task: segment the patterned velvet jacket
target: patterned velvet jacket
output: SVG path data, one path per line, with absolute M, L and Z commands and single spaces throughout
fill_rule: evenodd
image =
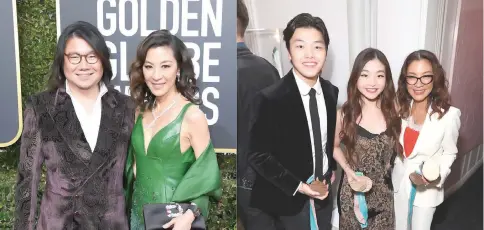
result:
M 112 88 L 102 97 L 102 112 L 98 138 L 96 146 L 92 153 L 75 112 L 70 96 L 65 92 L 65 88 L 60 88 L 55 91 L 46 91 L 30 97 L 27 103 L 24 114 L 24 125 L 21 141 L 20 159 L 15 197 L 16 205 L 15 229 L 39 229 L 44 230 L 85 229 L 114 229 L 119 230 L 128 229 L 128 225 L 125 210 L 125 201 L 123 191 L 123 171 L 130 137 L 134 120 L 135 106 L 131 99 Z M 42 172 L 42 164 L 46 169 L 46 184 L 41 201 L 39 214 L 37 216 L 39 184 Z

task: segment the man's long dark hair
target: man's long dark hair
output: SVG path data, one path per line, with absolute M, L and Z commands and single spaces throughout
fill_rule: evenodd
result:
M 87 22 L 82 21 L 78 21 L 69 25 L 63 30 L 58 40 L 53 63 L 51 67 L 49 75 L 48 88 L 51 90 L 56 90 L 64 85 L 66 80 L 66 77 L 64 73 L 64 60 L 66 45 L 68 40 L 73 37 L 80 38 L 87 42 L 92 48 L 102 64 L 103 70 L 103 75 L 101 80 L 107 85 L 109 84 L 113 74 L 112 68 L 109 60 L 110 56 L 110 53 L 103 36 L 95 26 Z

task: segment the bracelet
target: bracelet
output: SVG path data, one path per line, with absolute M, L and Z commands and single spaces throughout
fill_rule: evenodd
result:
M 195 217 L 196 218 L 200 216 L 201 214 L 200 215 L 200 210 L 196 204 L 195 203 L 191 203 L 187 209 L 187 210 L 191 210 L 193 213 Z

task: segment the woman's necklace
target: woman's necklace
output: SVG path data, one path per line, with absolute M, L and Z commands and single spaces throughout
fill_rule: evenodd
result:
M 163 111 L 156 115 L 153 108 L 151 112 L 152 112 L 153 120 L 147 127 L 151 129 L 159 118 L 163 115 L 175 105 L 177 101 L 176 98 L 175 98 L 170 105 L 163 110 Z M 155 102 L 155 107 L 156 105 L 156 100 Z
M 413 129 L 420 132 L 423 126 L 423 122 L 425 121 L 426 114 L 423 114 L 416 109 L 416 108 L 412 106 L 411 111 L 411 113 L 408 119 L 408 126 Z M 416 122 L 418 122 L 419 120 L 420 124 Z

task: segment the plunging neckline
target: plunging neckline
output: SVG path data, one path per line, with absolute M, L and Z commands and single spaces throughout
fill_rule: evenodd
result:
M 142 120 L 140 121 L 137 122 L 141 122 L 142 141 L 143 145 L 143 150 L 146 157 L 148 155 L 148 151 L 150 148 L 152 141 L 163 131 L 168 127 L 172 125 L 174 122 L 178 120 L 186 108 L 186 107 L 190 105 L 192 103 L 188 103 L 184 105 L 177 116 L 171 121 L 157 131 L 155 133 L 151 138 L 148 143 L 148 145 L 146 145 L 144 128 L 143 119 L 143 114 L 140 114 L 142 115 L 137 118 Z M 190 148 L 187 149 L 187 150 L 188 151 Z

